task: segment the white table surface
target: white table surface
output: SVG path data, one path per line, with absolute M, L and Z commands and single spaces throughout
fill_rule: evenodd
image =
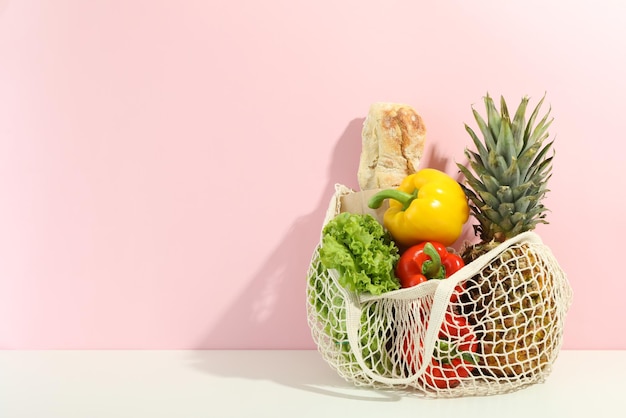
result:
M 463 418 L 496 416 L 511 417 L 562 417 L 588 415 L 596 417 L 625 416 L 623 405 L 626 395 L 626 351 L 562 351 L 547 381 L 512 393 L 494 396 L 447 399 L 426 399 L 355 387 L 335 374 L 316 351 L 0 351 L 0 418 L 35 417 L 39 418 L 158 417 L 328 417 L 456 417 Z

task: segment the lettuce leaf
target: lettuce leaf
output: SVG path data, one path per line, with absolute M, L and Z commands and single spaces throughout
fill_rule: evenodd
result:
M 366 292 L 376 295 L 400 288 L 400 284 L 394 273 L 395 266 L 399 258 L 399 252 L 398 248 L 384 228 L 371 215 L 363 214 L 341 213 L 327 223 L 322 232 L 322 244 L 320 250 L 320 261 L 326 269 L 336 269 L 339 273 L 339 281 L 342 286 L 351 291 Z

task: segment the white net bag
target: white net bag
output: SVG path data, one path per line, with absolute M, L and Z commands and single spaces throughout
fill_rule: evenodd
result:
M 566 313 L 571 303 L 572 292 L 565 275 L 550 250 L 534 232 L 527 232 L 507 241 L 473 261 L 445 280 L 432 280 L 415 287 L 396 290 L 377 295 L 349 291 L 340 285 L 337 271 L 325 269 L 319 258 L 320 243 L 314 251 L 308 273 L 307 298 L 308 321 L 315 342 L 321 355 L 340 376 L 356 385 L 408 391 L 413 394 L 432 397 L 452 397 L 499 394 L 513 391 L 545 380 L 560 350 Z M 342 211 L 342 197 L 360 194 L 338 184 L 331 202 L 324 224 Z M 363 205 L 361 214 L 369 210 Z

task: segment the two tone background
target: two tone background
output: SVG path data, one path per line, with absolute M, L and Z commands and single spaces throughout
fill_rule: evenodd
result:
M 470 140 L 463 123 L 472 124 L 472 105 L 481 110 L 483 95 L 505 96 L 513 107 L 527 94 L 534 105 L 545 93 L 555 119 L 551 129 L 556 152 L 547 200 L 549 224 L 537 229 L 567 273 L 576 297 L 567 318 L 564 349 L 626 349 L 624 323 L 626 211 L 624 207 L 626 60 L 626 7 L 621 1 L 399 1 L 321 1 L 0 0 L 0 349 L 314 349 L 306 321 L 305 274 L 335 182 L 355 187 L 363 120 L 374 101 L 409 103 L 423 116 L 428 132 L 424 164 L 455 174 Z

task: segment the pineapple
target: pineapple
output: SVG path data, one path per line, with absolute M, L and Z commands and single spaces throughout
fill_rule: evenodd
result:
M 484 99 L 486 110 L 485 120 L 474 108 L 473 113 L 481 134 L 482 139 L 466 124 L 466 129 L 473 141 L 475 152 L 466 148 L 465 153 L 470 166 L 457 165 L 466 178 L 465 192 L 470 202 L 472 214 L 478 222 L 473 229 L 480 239 L 478 244 L 467 246 L 462 255 L 467 264 L 506 240 L 526 231 L 531 231 L 540 223 L 547 223 L 545 218 L 547 209 L 541 202 L 548 191 L 547 182 L 551 175 L 553 153 L 549 152 L 554 141 L 546 141 L 549 136 L 548 129 L 552 121 L 550 110 L 540 117 L 540 109 L 545 97 L 540 100 L 526 122 L 526 110 L 529 100 L 524 96 L 511 121 L 507 106 L 502 96 L 499 112 L 488 93 Z M 501 377 L 508 376 L 526 376 L 541 372 L 557 353 L 559 340 L 557 324 L 559 315 L 556 303 L 558 292 L 544 260 L 527 244 L 513 245 L 465 284 L 466 290 L 460 309 L 466 313 L 474 327 L 480 343 L 479 365 L 484 374 Z

